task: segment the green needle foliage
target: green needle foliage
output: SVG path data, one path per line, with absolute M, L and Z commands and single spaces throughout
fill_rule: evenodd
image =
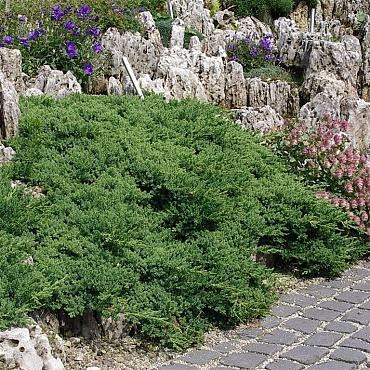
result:
M 363 252 L 364 248 L 357 238 L 351 236 L 351 224 L 341 211 L 319 200 L 288 171 L 274 154 L 259 144 L 255 138 L 227 120 L 218 108 L 190 100 L 166 103 L 161 97 L 131 98 L 76 95 L 58 101 L 43 97 L 22 100 L 22 119 L 20 136 L 10 142 L 17 152 L 14 162 L 0 169 L 0 328 L 23 323 L 25 314 L 37 309 L 62 310 L 72 317 L 91 311 L 109 316 L 122 311 L 142 336 L 173 348 L 183 348 L 201 340 L 203 332 L 213 326 L 228 327 L 263 316 L 275 299 L 273 288 L 275 274 L 251 258 L 257 252 L 278 254 L 286 267 L 306 275 L 336 275 Z M 33 198 L 28 191 L 32 186 L 41 186 L 45 197 Z M 21 180 L 26 187 L 10 187 L 11 178 Z M 34 263 L 25 263 L 31 257 Z

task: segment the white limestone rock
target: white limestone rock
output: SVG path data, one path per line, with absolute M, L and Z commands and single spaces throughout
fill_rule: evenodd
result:
M 4 73 L 0 72 L 0 139 L 6 139 L 16 135 L 18 132 L 19 121 L 21 113 L 19 107 L 19 99 L 18 94 L 15 87 L 13 83 L 5 77 Z
M 6 79 L 13 83 L 18 93 L 22 93 L 25 89 L 25 85 L 23 80 L 22 65 L 22 56 L 20 51 L 16 49 L 12 49 L 0 47 L 0 70 L 4 75 Z
M 233 118 L 243 129 L 263 132 L 267 132 L 275 128 L 280 127 L 284 124 L 284 120 L 282 116 L 271 107 L 268 105 L 256 108 L 252 107 L 244 107 L 232 111 Z
M 246 79 L 246 86 L 248 106 L 257 108 L 268 105 L 282 115 L 296 116 L 299 111 L 299 93 L 298 88 L 285 81 L 274 80 L 264 81 L 260 78 L 250 78 Z
M 61 71 L 57 70 L 52 70 L 50 66 L 46 65 L 41 68 L 32 88 L 37 89 L 46 94 L 55 98 L 62 98 L 71 94 L 77 93 L 81 93 L 82 89 L 75 76 L 69 71 L 65 73 Z M 31 90 L 34 92 L 37 90 Z

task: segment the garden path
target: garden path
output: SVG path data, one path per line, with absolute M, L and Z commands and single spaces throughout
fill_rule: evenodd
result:
M 295 370 L 331 370 L 370 369 L 370 262 L 365 262 L 347 271 L 338 279 L 319 282 L 308 287 L 282 296 L 278 305 L 273 307 L 271 315 L 262 320 L 256 328 L 239 328 L 224 342 L 209 346 L 180 355 L 170 362 L 154 367 L 160 370 L 221 370 L 244 369 Z

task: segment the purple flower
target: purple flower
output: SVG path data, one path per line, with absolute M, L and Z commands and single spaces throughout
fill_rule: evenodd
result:
M 13 43 L 14 39 L 14 38 L 8 35 L 6 36 L 5 36 L 1 39 L 3 40 L 5 44 L 9 45 Z
M 251 48 L 249 51 L 249 55 L 252 57 L 254 57 L 258 56 L 258 52 L 256 48 Z
M 144 6 L 140 6 L 139 11 L 140 12 L 145 12 L 145 7 Z
M 28 38 L 22 37 L 18 37 L 19 42 L 21 43 L 23 47 L 28 48 L 30 47 L 30 44 L 28 42 Z
M 127 11 L 125 8 L 116 8 L 115 11 L 117 13 L 125 14 Z
M 235 55 L 233 55 L 230 59 L 230 61 L 236 61 L 234 62 L 238 61 L 238 57 Z
M 100 43 L 96 43 L 92 46 L 92 50 L 95 52 L 93 53 L 99 53 L 103 51 L 103 49 Z
M 235 52 L 237 49 L 236 45 L 234 44 L 229 44 L 228 47 L 230 50 Z
M 100 28 L 96 27 L 95 28 L 87 27 L 86 31 L 86 35 L 95 37 L 99 36 L 101 31 Z
M 91 76 L 93 73 L 93 67 L 92 63 L 89 62 L 84 65 L 84 74 L 88 76 Z
M 51 8 L 52 12 L 51 16 L 51 20 L 55 21 L 59 21 L 65 14 L 63 10 L 62 9 L 61 4 L 59 4 Z
M 66 43 L 66 47 L 67 53 L 69 58 L 72 59 L 76 57 L 78 53 L 77 47 L 74 42 L 71 41 L 67 41 Z
M 80 17 L 84 17 L 85 16 L 91 12 L 91 7 L 87 5 L 83 5 L 78 11 L 77 13 Z
M 75 25 L 72 21 L 68 20 L 65 24 L 65 29 L 68 30 L 73 30 L 75 27 Z

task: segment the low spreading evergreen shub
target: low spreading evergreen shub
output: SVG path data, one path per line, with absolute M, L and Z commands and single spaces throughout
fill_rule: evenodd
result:
M 256 253 L 275 254 L 284 267 L 304 275 L 335 275 L 364 253 L 366 247 L 358 238 L 352 223 L 340 209 L 318 198 L 297 179 L 271 151 L 259 144 L 255 138 L 227 120 L 218 108 L 190 100 L 165 102 L 161 97 L 131 98 L 76 95 L 57 101 L 45 96 L 21 101 L 22 117 L 20 136 L 6 143 L 13 146 L 17 154 L 13 161 L 0 169 L 0 329 L 24 323 L 24 315 L 40 309 L 64 312 L 73 318 L 88 312 L 111 316 L 123 311 L 134 332 L 167 346 L 182 348 L 201 341 L 203 332 L 212 326 L 227 327 L 265 315 L 275 298 L 275 273 L 255 261 Z M 44 196 L 32 197 L 33 186 L 41 187 Z M 24 185 L 11 186 L 11 180 L 17 180 Z

